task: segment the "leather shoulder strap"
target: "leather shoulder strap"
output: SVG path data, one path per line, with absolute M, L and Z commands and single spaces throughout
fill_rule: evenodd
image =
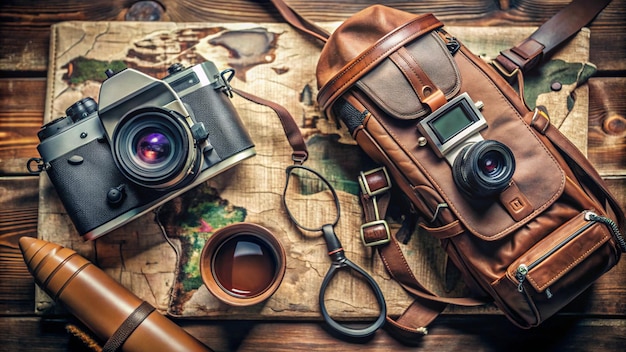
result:
M 361 193 L 360 200 L 363 208 L 365 223 L 361 228 L 362 240 L 366 246 L 371 246 L 376 248 L 387 271 L 395 281 L 414 297 L 414 302 L 397 318 L 387 316 L 388 331 L 404 340 L 414 341 L 427 333 L 427 327 L 449 304 L 472 307 L 486 304 L 488 301 L 470 297 L 443 297 L 436 294 L 421 284 L 412 271 L 395 236 L 389 232 L 389 228 L 386 224 L 385 218 L 390 201 L 390 194 L 389 190 L 392 186 L 386 170 L 382 167 L 361 174 L 358 181 L 361 186 Z
M 325 30 L 313 23 L 309 21 L 303 17 L 299 14 L 292 8 L 282 0 L 271 0 L 271 1 L 277 9 L 281 15 L 289 24 L 305 33 L 306 33 L 322 41 L 322 42 L 326 42 L 330 34 Z
M 541 62 L 542 58 L 550 53 L 562 43 L 574 35 L 583 27 L 593 20 L 593 18 L 607 6 L 610 0 L 573 0 L 570 4 L 561 10 L 541 26 L 530 36 L 511 48 L 503 51 L 498 55 L 494 61 L 494 66 L 500 70 L 502 74 L 508 77 L 515 76 L 515 70 L 527 71 L 531 69 Z
M 302 164 L 308 159 L 308 150 L 302 134 L 293 117 L 286 108 L 278 104 L 263 98 L 261 98 L 250 93 L 237 89 L 231 87 L 231 90 L 238 95 L 247 100 L 270 108 L 275 111 L 275 112 L 279 118 L 288 141 L 293 150 L 292 155 L 292 160 L 297 164 Z

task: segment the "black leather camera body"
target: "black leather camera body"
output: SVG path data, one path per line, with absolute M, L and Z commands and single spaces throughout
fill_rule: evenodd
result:
M 91 98 L 82 99 L 68 108 L 65 116 L 54 120 L 42 127 L 38 134 L 40 141 L 38 148 L 43 165 L 67 212 L 80 234 L 91 241 L 115 229 L 227 169 L 256 154 L 253 143 L 230 99 L 230 87 L 224 72 L 220 73 L 213 62 L 207 61 L 185 69 L 177 64 L 170 67 L 168 76 L 161 81 L 133 69 L 126 69 L 116 73 L 108 72 L 100 90 L 98 104 Z

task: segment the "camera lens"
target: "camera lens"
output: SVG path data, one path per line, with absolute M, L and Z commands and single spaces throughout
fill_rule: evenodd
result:
M 163 133 L 146 129 L 143 134 L 137 137 L 137 142 L 135 145 L 136 154 L 139 160 L 149 166 L 162 164 L 171 158 L 172 154 L 172 142 L 170 137 Z
M 117 164 L 121 172 L 132 181 L 140 185 L 152 188 L 162 189 L 172 187 L 186 178 L 198 160 L 190 130 L 182 117 L 173 112 L 156 107 L 139 109 L 128 114 L 121 119 L 113 135 L 113 145 Z
M 453 177 L 456 184 L 464 193 L 471 197 L 484 198 L 492 196 L 501 192 L 508 186 L 515 170 L 515 162 L 513 154 L 507 146 L 497 141 L 491 140 L 484 140 L 464 147 L 455 159 L 453 166 Z

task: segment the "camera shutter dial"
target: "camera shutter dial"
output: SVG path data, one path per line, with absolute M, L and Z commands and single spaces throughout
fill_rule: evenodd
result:
M 94 99 L 90 97 L 87 97 L 76 102 L 66 109 L 66 115 L 71 118 L 73 122 L 77 122 L 86 117 L 90 115 L 98 110 L 98 106 Z

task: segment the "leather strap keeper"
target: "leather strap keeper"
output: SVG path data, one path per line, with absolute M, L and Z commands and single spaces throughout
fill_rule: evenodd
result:
M 367 247 L 376 246 L 384 244 L 390 241 L 391 236 L 388 224 L 385 220 L 378 220 L 363 224 L 360 229 L 360 233 L 363 244 Z
M 391 183 L 390 178 L 385 167 L 381 167 L 365 172 L 361 172 L 359 178 L 359 182 L 361 189 L 362 193 L 368 196 L 368 197 L 372 197 L 385 192 L 391 188 Z
M 528 38 L 512 48 L 502 51 L 496 60 L 499 64 L 508 70 L 510 75 L 512 75 L 516 68 L 520 68 L 523 70 L 528 70 L 530 69 L 540 62 L 543 56 L 544 45 L 543 45 L 532 38 Z
M 539 105 L 532 113 L 532 117 L 530 121 L 529 125 L 534 128 L 542 134 L 545 135 L 547 130 L 550 126 L 551 121 L 545 107 Z

